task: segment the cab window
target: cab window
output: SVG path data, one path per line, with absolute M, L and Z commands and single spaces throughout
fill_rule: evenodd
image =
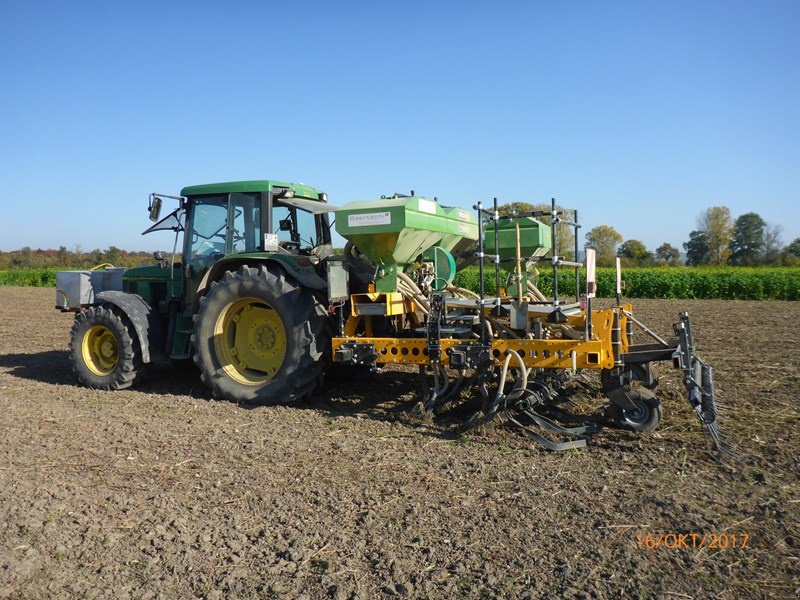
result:
M 203 261 L 224 255 L 226 246 L 228 207 L 227 196 L 213 196 L 215 197 L 198 198 L 193 202 L 191 210 L 191 224 L 190 261 L 194 263 L 199 261 Z
M 260 194 L 233 193 L 228 195 L 202 197 L 194 199 L 191 207 L 189 252 L 190 262 L 200 268 L 207 266 L 221 257 L 228 254 L 257 251 L 260 245 L 261 232 L 260 221 Z
M 233 224 L 231 234 L 230 253 L 252 252 L 259 250 L 260 238 L 260 195 L 233 193 L 230 200 L 230 216 Z
M 295 207 L 277 203 L 273 206 L 272 219 L 272 233 L 277 234 L 279 244 L 285 248 L 309 251 L 318 245 L 317 226 L 315 216 L 311 213 Z

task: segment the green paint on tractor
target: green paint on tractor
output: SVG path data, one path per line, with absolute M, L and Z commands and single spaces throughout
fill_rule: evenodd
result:
M 184 187 L 181 191 L 180 195 L 185 197 L 206 195 L 271 191 L 276 188 L 292 189 L 297 196 L 316 199 L 324 192 L 302 183 L 292 183 L 273 180 L 248 180 L 250 181 L 227 182 L 197 185 Z

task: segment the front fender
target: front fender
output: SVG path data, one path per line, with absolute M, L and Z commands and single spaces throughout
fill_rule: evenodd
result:
M 140 295 L 118 291 L 105 291 L 95 295 L 95 304 L 112 304 L 121 310 L 127 317 L 131 323 L 138 339 L 142 354 L 142 362 L 151 363 L 151 348 L 158 352 L 163 346 L 163 329 L 160 316 Z

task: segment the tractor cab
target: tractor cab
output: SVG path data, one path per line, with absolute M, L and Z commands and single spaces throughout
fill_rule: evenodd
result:
M 172 272 L 178 267 L 185 285 L 181 286 L 185 305 L 192 305 L 198 292 L 206 288 L 211 269 L 221 261 L 230 266 L 229 261 L 246 258 L 264 258 L 264 253 L 273 253 L 281 256 L 285 263 L 297 263 L 297 257 L 303 256 L 323 258 L 331 253 L 330 227 L 327 213 L 335 209 L 326 203 L 328 195 L 306 185 L 271 181 L 244 181 L 183 187 L 180 196 L 151 195 L 149 204 L 150 218 L 157 222 L 142 234 L 165 230 L 176 231 L 176 250 L 180 233 L 184 233 L 182 249 L 183 261 L 176 264 L 177 256 L 173 251 Z M 179 206 L 164 218 L 159 219 L 163 198 L 178 200 Z M 129 272 L 126 278 L 135 277 L 137 273 Z
M 158 222 L 142 234 L 168 229 L 186 232 L 183 249 L 186 264 L 200 270 L 224 256 L 250 252 L 283 251 L 288 254 L 318 254 L 324 246 L 330 246 L 330 233 L 327 213 L 335 209 L 326 203 L 328 195 L 305 185 L 266 181 L 248 181 L 184 187 L 180 196 L 150 195 L 150 219 Z M 179 200 L 179 206 L 167 216 L 159 220 L 163 197 Z

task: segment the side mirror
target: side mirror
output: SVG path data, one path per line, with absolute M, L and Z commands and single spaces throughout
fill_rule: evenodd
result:
M 285 219 L 280 221 L 279 223 L 279 227 L 280 231 L 291 231 L 292 229 L 292 223 L 291 218 L 287 218 Z
M 154 196 L 150 202 L 149 211 L 149 219 L 154 222 L 158 221 L 162 205 L 162 201 L 160 197 Z

